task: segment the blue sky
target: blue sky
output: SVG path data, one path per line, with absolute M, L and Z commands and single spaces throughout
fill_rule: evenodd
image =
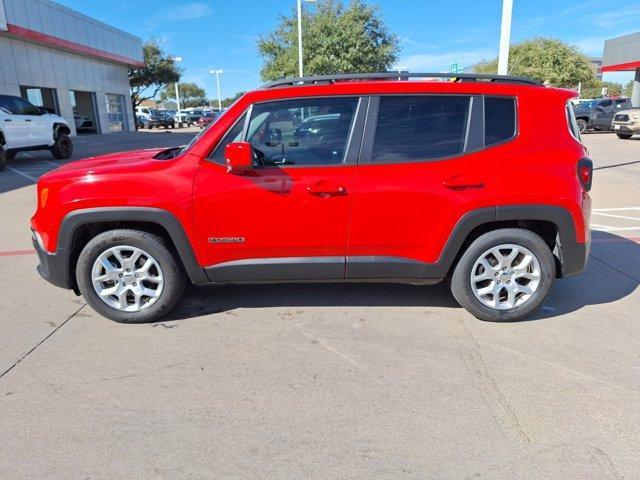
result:
M 167 52 L 183 57 L 183 81 L 194 82 L 205 88 L 211 97 L 215 97 L 215 80 L 209 73 L 212 68 L 224 69 L 221 84 L 223 98 L 240 91 L 255 88 L 261 84 L 259 72 L 262 63 L 255 46 L 258 35 L 274 28 L 280 13 L 289 14 L 295 9 L 295 0 L 111 0 L 56 0 L 64 5 L 146 39 L 153 37 L 158 39 Z M 402 49 L 398 66 L 406 67 L 411 71 L 444 71 L 453 61 L 465 66 L 497 55 L 502 0 L 367 0 L 371 4 L 379 5 L 382 16 L 392 31 L 399 36 Z M 573 43 L 590 55 L 601 56 L 605 39 L 640 30 L 640 4 L 615 0 L 514 0 L 512 42 L 538 35 L 551 36 Z M 624 82 L 631 78 L 631 73 L 606 74 L 605 79 Z M 304 6 L 313 9 L 313 3 Z

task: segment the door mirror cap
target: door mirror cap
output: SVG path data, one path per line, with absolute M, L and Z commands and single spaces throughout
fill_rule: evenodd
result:
M 253 158 L 251 144 L 247 142 L 231 142 L 225 148 L 225 156 L 228 173 L 241 174 L 253 169 Z

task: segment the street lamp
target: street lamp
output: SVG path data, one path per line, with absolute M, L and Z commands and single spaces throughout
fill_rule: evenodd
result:
M 222 110 L 221 103 L 220 82 L 219 76 L 223 73 L 223 69 L 218 69 L 220 70 L 211 70 L 211 74 L 216 76 L 217 91 L 218 103 L 218 109 L 220 113 Z
M 511 27 L 512 20 L 513 0 L 503 0 L 502 16 L 501 23 L 501 30 L 499 50 L 498 71 L 498 75 L 508 75 L 508 67 L 509 51 Z
M 303 77 L 303 58 L 302 35 L 302 0 L 297 0 L 297 20 L 298 42 L 299 77 Z M 303 0 L 309 2 L 315 2 L 315 0 Z
M 178 123 L 180 127 L 181 124 L 181 118 L 180 113 L 181 113 L 179 97 L 178 82 L 177 80 L 174 84 L 175 88 L 176 101 L 177 111 Z M 178 56 L 170 58 L 174 62 L 182 62 L 182 57 Z

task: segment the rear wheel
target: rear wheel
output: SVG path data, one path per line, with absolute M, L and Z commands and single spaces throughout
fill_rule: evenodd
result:
M 549 248 L 543 240 L 533 232 L 522 229 L 501 229 L 482 235 L 469 246 L 455 267 L 451 282 L 452 293 L 458 302 L 468 311 L 481 320 L 490 321 L 515 321 L 520 320 L 536 311 L 547 297 L 555 280 L 556 270 L 554 258 Z
M 180 298 L 186 285 L 185 277 L 177 261 L 161 237 L 137 230 L 121 229 L 102 233 L 90 240 L 79 256 L 76 271 L 78 287 L 83 296 L 93 309 L 103 316 L 120 323 L 143 323 L 158 320 L 171 310 Z
M 57 138 L 54 144 L 51 148 L 52 155 L 57 159 L 66 159 L 70 158 L 73 152 L 73 145 L 70 138 L 64 134 L 60 134 Z
M 576 122 L 580 133 L 583 134 L 584 134 L 588 132 L 588 124 L 586 120 L 582 119 L 577 119 Z
M 621 139 L 630 139 L 632 136 L 632 134 L 629 134 L 617 133 L 617 137 Z
M 17 151 L 13 151 L 9 150 L 10 151 L 6 151 L 6 158 L 7 160 L 11 160 L 15 159 L 18 152 Z

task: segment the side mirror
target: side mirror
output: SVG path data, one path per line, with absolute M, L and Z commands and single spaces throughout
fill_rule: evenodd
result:
M 225 148 L 225 156 L 228 173 L 241 174 L 245 173 L 253 168 L 253 157 L 251 144 L 247 142 L 234 142 L 228 144 Z

